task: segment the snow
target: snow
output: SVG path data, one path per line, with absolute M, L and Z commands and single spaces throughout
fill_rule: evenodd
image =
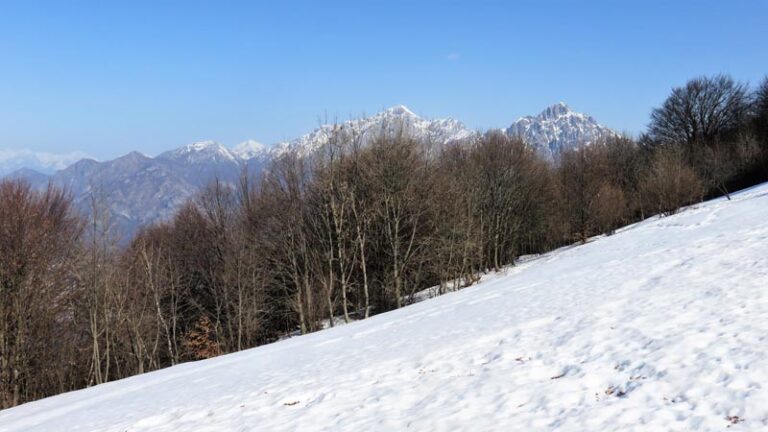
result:
M 257 141 L 251 139 L 240 143 L 231 150 L 231 153 L 237 157 L 242 160 L 248 160 L 257 157 L 262 157 L 266 155 L 268 151 L 267 146 Z
M 475 286 L 354 323 L 227 356 L 179 366 L 42 400 L 0 412 L 0 431 L 295 431 L 464 430 L 535 431 L 641 430 L 645 431 L 768 430 L 768 184 L 694 207 L 674 216 L 647 220 L 609 236 L 530 259 L 499 274 L 488 275 Z
M 206 163 L 212 161 L 217 162 L 221 161 L 238 162 L 239 160 L 232 152 L 217 142 L 212 140 L 205 140 L 192 143 L 184 146 L 177 149 L 165 152 L 157 156 L 158 159 L 186 163 Z

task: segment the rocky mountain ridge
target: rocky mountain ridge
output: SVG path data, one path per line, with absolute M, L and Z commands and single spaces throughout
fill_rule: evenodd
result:
M 246 168 L 249 175 L 257 175 L 267 167 L 271 161 L 288 151 L 294 151 L 301 155 L 308 155 L 325 145 L 335 132 L 343 139 L 356 139 L 364 146 L 380 134 L 404 133 L 418 140 L 440 146 L 452 142 L 466 141 L 478 136 L 478 132 L 467 128 L 462 122 L 451 118 L 427 119 L 420 117 L 404 106 L 398 105 L 371 116 L 335 124 L 324 125 L 296 139 L 268 146 L 253 140 L 246 141 L 230 149 L 212 140 L 196 142 L 150 157 L 138 152 L 133 152 L 112 160 L 100 162 L 90 159 L 82 159 L 50 175 L 30 169 L 17 170 L 6 177 L 25 179 L 36 187 L 44 187 L 49 181 L 70 191 L 79 207 L 87 214 L 92 213 L 94 204 L 107 207 L 112 224 L 129 239 L 141 225 L 170 218 L 182 204 L 215 178 L 234 183 Z M 587 144 L 616 133 L 598 124 L 592 117 L 572 111 L 564 103 L 549 107 L 537 116 L 522 117 L 504 131 L 513 136 L 520 136 L 547 158 L 553 159 L 561 151 Z

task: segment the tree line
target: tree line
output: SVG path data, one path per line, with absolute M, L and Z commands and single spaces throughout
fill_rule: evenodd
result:
M 402 307 L 429 286 L 440 293 L 474 284 L 481 274 L 511 265 L 522 255 L 540 253 L 606 233 L 655 214 L 670 215 L 682 206 L 768 180 L 768 79 L 755 90 L 726 76 L 700 77 L 674 90 L 662 106 L 653 111 L 647 133 L 636 140 L 615 136 L 561 154 L 555 162 L 543 159 L 525 142 L 496 131 L 448 145 L 416 139 L 391 127 L 371 140 L 339 129 L 322 148 L 308 155 L 285 153 L 258 179 L 245 174 L 236 185 L 215 181 L 177 212 L 171 220 L 146 227 L 125 247 L 112 235 L 107 213 L 96 197 L 88 219 L 77 214 L 67 193 L 52 187 L 40 192 L 19 181 L 0 181 L 0 408 L 177 364 L 254 347 L 297 333 L 306 333 Z

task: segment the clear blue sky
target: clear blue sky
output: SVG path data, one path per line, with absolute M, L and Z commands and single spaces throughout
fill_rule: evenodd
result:
M 672 87 L 698 75 L 723 72 L 754 84 L 768 72 L 768 1 L 497 1 L 307 1 L 241 2 L 149 1 L 111 2 L 106 1 L 4 1 L 0 13 L 0 148 L 19 148 L 56 152 L 82 151 L 104 160 L 134 149 L 152 154 L 196 140 L 214 139 L 230 146 L 251 138 L 267 143 L 293 138 L 316 127 L 321 117 L 345 119 L 400 103 L 427 117 L 454 116 L 474 128 L 500 127 L 560 100 L 616 129 L 636 133 L 645 127 L 650 109 L 662 101 Z

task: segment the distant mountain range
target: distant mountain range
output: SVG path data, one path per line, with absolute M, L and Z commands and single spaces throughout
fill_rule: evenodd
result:
M 47 152 L 42 152 L 25 149 L 6 149 L 0 148 L 0 176 L 5 175 L 14 171 L 25 169 L 30 169 L 43 174 L 52 174 L 59 170 L 64 168 L 83 158 L 88 156 L 81 152 L 72 152 L 64 154 L 55 154 Z
M 419 140 L 428 141 L 437 145 L 464 141 L 476 136 L 478 132 L 469 129 L 456 119 L 424 119 L 403 106 L 395 106 L 370 117 L 345 122 L 338 125 L 325 125 L 294 140 L 267 146 L 251 140 L 229 149 L 214 141 L 201 141 L 151 157 L 135 152 L 102 163 L 91 159 L 82 159 L 50 175 L 38 171 L 35 164 L 23 165 L 16 161 L 0 166 L 0 172 L 8 166 L 22 166 L 5 177 L 26 180 L 35 187 L 45 187 L 49 182 L 69 190 L 73 195 L 77 205 L 86 213 L 90 213 L 94 203 L 107 207 L 113 224 L 125 238 L 131 237 L 141 225 L 170 218 L 180 206 L 214 178 L 233 183 L 246 167 L 251 174 L 258 174 L 276 157 L 288 151 L 294 151 L 304 155 L 309 154 L 327 143 L 334 129 L 340 134 L 357 137 L 365 144 L 383 132 L 402 131 Z M 519 136 L 546 158 L 554 159 L 561 151 L 592 143 L 605 136 L 616 135 L 614 131 L 601 125 L 590 116 L 572 111 L 562 102 L 549 107 L 537 116 L 528 116 L 516 120 L 505 132 L 512 136 Z

